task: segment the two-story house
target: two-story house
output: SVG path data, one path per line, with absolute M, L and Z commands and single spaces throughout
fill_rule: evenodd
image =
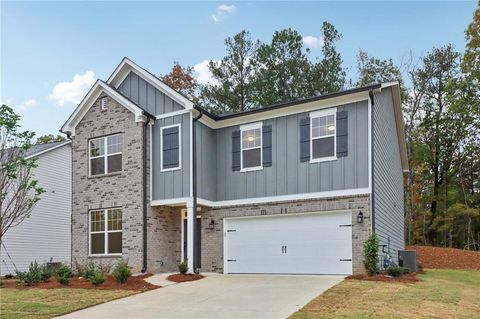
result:
M 129 59 L 124 58 L 107 81 L 97 81 L 61 129 L 72 139 L 73 178 L 72 229 L 72 259 L 83 263 L 89 259 L 108 263 L 124 257 L 135 270 L 155 272 L 175 271 L 179 262 L 187 260 L 191 270 L 231 273 L 330 274 L 363 273 L 363 243 L 372 231 L 378 234 L 382 245 L 389 243 L 392 255 L 404 247 L 403 198 L 403 174 L 408 168 L 398 83 L 378 84 L 261 108 L 236 114 L 214 115 L 199 107 Z

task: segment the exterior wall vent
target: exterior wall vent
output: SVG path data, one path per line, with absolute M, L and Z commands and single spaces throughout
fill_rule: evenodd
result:
M 107 97 L 103 97 L 103 99 L 102 97 L 100 102 L 101 106 L 101 110 L 106 110 L 108 106 L 108 102 Z

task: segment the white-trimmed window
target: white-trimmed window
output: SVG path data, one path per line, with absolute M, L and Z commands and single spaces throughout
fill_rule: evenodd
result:
M 112 209 L 93 210 L 89 212 L 90 237 L 89 242 L 89 255 L 122 255 L 122 211 L 116 207 Z
M 322 110 L 310 113 L 310 137 L 311 162 L 316 162 L 334 160 L 336 159 L 336 108 L 331 108 L 333 109 Z
M 241 135 L 241 171 L 249 171 L 263 169 L 262 162 L 262 122 L 252 123 L 254 124 L 243 125 L 240 127 Z
M 178 124 L 173 125 L 161 127 L 161 172 L 176 170 L 181 169 L 181 126 L 182 125 Z
M 117 134 L 104 137 L 97 138 L 89 140 L 89 156 L 90 176 L 102 175 L 122 171 L 122 158 L 123 136 L 122 134 Z

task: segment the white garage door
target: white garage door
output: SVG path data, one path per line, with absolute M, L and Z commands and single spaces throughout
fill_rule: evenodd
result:
M 288 215 L 225 219 L 224 256 L 226 273 L 259 273 L 294 274 L 352 274 L 352 221 L 350 212 L 343 212 L 327 213 L 323 212 L 297 215 Z

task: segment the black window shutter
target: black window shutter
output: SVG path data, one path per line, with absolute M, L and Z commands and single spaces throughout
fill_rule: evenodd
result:
M 348 115 L 347 111 L 341 111 L 336 113 L 336 121 L 337 151 L 337 157 L 344 157 L 348 155 Z
M 272 166 L 272 126 L 270 125 L 264 125 L 262 128 L 262 135 L 263 161 L 263 165 L 264 167 L 268 167 Z
M 241 143 L 240 135 L 240 131 L 238 130 L 232 132 L 232 171 L 240 171 L 240 154 L 240 141 Z
M 300 119 L 300 161 L 302 162 L 306 162 L 310 160 L 310 118 L 308 117 Z
M 163 168 L 165 169 L 177 167 L 179 166 L 179 127 L 174 127 L 170 128 L 162 130 L 162 139 L 163 143 L 162 147 L 163 157 Z

